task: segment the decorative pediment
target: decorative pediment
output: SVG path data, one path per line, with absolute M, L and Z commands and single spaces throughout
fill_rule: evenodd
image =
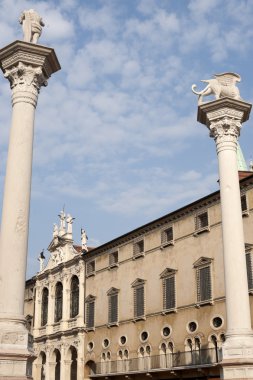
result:
M 204 257 L 200 257 L 196 262 L 195 261 L 193 265 L 194 267 L 194 268 L 210 264 L 213 260 L 213 258 Z
M 160 274 L 160 278 L 164 278 L 170 276 L 170 275 L 174 275 L 177 271 L 176 269 L 168 268 L 167 268 Z
M 113 287 L 109 289 L 107 293 L 108 297 L 109 296 L 119 293 L 119 289 Z
M 248 252 L 252 250 L 253 246 L 253 244 L 247 243 L 245 243 L 245 251 Z
M 96 297 L 92 295 L 88 295 L 85 299 L 86 304 L 87 302 L 91 302 L 95 301 Z
M 141 286 L 139 285 L 144 285 L 146 281 L 146 280 L 138 278 L 131 284 L 132 287 Z

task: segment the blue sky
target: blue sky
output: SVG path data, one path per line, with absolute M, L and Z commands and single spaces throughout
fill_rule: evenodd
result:
M 253 38 L 253 1 L 239 0 L 74 0 L 44 1 L 0 0 L 0 47 L 23 37 L 18 20 L 21 10 L 34 8 L 42 15 L 45 25 L 40 43 L 54 48 L 63 69 L 50 79 L 48 87 L 42 88 L 36 114 L 28 265 L 28 276 L 35 274 L 40 266 L 37 260 L 39 252 L 48 246 L 52 237 L 53 223 L 58 221 L 58 214 L 64 205 L 67 212 L 75 217 L 74 230 L 75 243 L 80 243 L 80 227 L 86 228 L 89 238 L 89 245 L 99 245 L 199 198 L 217 189 L 217 163 L 214 141 L 208 137 L 208 130 L 196 122 L 197 98 L 190 90 L 193 83 L 203 89 L 200 79 L 209 79 L 213 74 L 231 70 L 241 75 L 242 81 L 239 85 L 242 98 L 250 102 L 253 98 L 252 44 Z M 9 83 L 0 75 L 0 192 L 2 197 L 11 115 Z M 252 121 L 244 125 L 240 141 L 247 162 L 253 155 L 252 140 L 253 136 Z

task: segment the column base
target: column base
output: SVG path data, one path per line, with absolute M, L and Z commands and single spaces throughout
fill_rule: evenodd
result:
M 32 363 L 35 357 L 32 346 L 33 344 L 32 337 L 25 327 L 25 322 L 23 318 L 1 318 L 0 321 L 0 380 L 14 380 L 32 379 Z
M 226 334 L 226 341 L 223 345 L 222 350 L 222 361 L 220 362 L 221 368 L 221 378 L 226 380 L 235 379 L 239 380 L 242 379 L 253 380 L 253 335 L 252 330 L 244 330 L 239 334 L 235 334 L 231 333 Z

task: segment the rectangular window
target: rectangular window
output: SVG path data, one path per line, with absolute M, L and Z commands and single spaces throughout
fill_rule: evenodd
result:
M 253 290 L 253 270 L 252 263 L 253 265 L 252 258 L 252 254 L 250 253 L 246 253 L 246 260 L 247 272 L 248 288 L 249 292 L 251 290 Z
M 109 254 L 109 265 L 110 267 L 117 266 L 118 262 L 118 252 L 116 251 Z
M 176 305 L 175 288 L 175 275 L 173 275 L 169 277 L 163 279 L 163 306 L 164 310 L 166 310 L 175 309 Z
M 91 301 L 86 303 L 86 327 L 88 328 L 92 328 L 94 327 L 95 317 L 95 301 Z
M 94 275 L 95 273 L 95 260 L 94 260 L 92 261 L 91 261 L 87 263 L 87 267 L 86 272 L 87 276 Z
M 135 318 L 142 317 L 145 315 L 144 298 L 144 286 L 139 286 L 135 288 L 134 289 L 134 316 Z
M 166 229 L 161 232 L 161 244 L 163 245 L 167 245 L 165 244 L 173 242 L 173 228 L 172 226 Z
M 141 240 L 133 244 L 133 255 L 134 257 L 143 256 L 144 252 L 144 240 Z
M 211 267 L 210 265 L 205 267 L 197 269 L 197 294 L 198 302 L 203 302 L 212 300 L 212 293 L 211 274 Z
M 196 214 L 195 221 L 195 228 L 196 230 L 200 230 L 208 227 L 209 226 L 208 215 L 208 211 L 201 213 L 197 215 Z
M 244 215 L 248 215 L 248 205 L 247 198 L 246 194 L 242 194 L 244 195 L 241 195 L 241 204 L 242 214 Z
M 118 321 L 118 293 L 111 295 L 108 298 L 108 323 L 110 324 L 117 323 Z

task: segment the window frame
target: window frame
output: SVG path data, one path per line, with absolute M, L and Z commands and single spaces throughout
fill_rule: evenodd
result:
M 76 318 L 79 314 L 79 307 L 80 289 L 80 283 L 79 278 L 75 275 L 73 275 L 71 279 L 70 298 L 70 318 Z M 77 281 L 77 288 L 75 289 L 73 289 L 73 284 L 76 279 Z
M 96 307 L 95 301 L 96 297 L 92 295 L 89 295 L 85 300 L 85 327 L 86 331 L 95 331 L 95 305 Z M 93 305 L 93 321 L 92 325 L 94 326 L 88 325 L 87 326 L 87 321 L 91 321 L 89 320 L 91 319 L 89 314 L 90 312 L 90 306 Z
M 110 252 L 108 258 L 109 263 L 108 268 L 109 269 L 115 268 L 119 267 L 119 254 L 118 250 L 113 250 L 115 251 Z M 116 259 L 115 261 L 115 257 L 116 255 Z
M 54 314 L 54 323 L 60 323 L 63 317 L 63 286 L 62 282 L 58 281 L 55 286 L 55 295 Z
M 194 218 L 195 226 L 194 236 L 198 236 L 200 234 L 204 232 L 210 232 L 210 219 L 208 209 L 202 209 L 202 210 L 196 213 Z M 202 226 L 201 223 L 201 217 L 203 217 L 206 213 L 207 219 L 207 225 Z
M 119 289 L 113 288 L 112 288 L 107 292 L 108 300 L 108 327 L 114 326 L 118 326 L 119 324 L 119 299 L 118 295 L 119 293 Z M 116 310 L 116 320 L 111 320 L 114 318 L 111 318 L 113 313 L 112 302 L 112 297 L 116 297 L 117 301 Z
M 166 268 L 160 275 L 160 277 L 162 280 L 163 303 L 163 309 L 162 314 L 167 314 L 172 312 L 176 312 L 177 306 L 177 301 L 176 282 L 176 274 L 177 270 L 170 268 Z M 167 280 L 172 278 L 173 280 L 174 291 L 173 289 L 174 297 L 174 306 L 167 308 L 167 290 L 166 288 L 167 284 Z
M 49 289 L 46 287 L 44 287 L 42 291 L 41 306 L 41 320 L 40 327 L 45 327 L 48 323 L 48 307 Z M 46 299 L 46 304 L 45 301 L 45 297 Z M 46 292 L 46 296 L 45 294 Z
M 144 238 L 141 238 L 133 242 L 133 260 L 138 259 L 136 258 L 144 257 L 145 255 L 145 243 Z M 141 247 L 140 248 L 140 243 L 143 246 Z M 138 250 L 137 248 L 138 246 Z
M 241 194 L 240 199 L 242 212 L 242 216 L 245 217 L 249 216 L 249 210 L 248 199 L 247 194 L 248 193 L 244 192 L 242 193 Z M 246 207 L 244 210 L 243 206 L 243 202 L 245 202 Z
M 246 264 L 247 278 L 248 290 L 249 294 L 253 294 L 253 254 L 252 250 L 253 244 L 250 244 L 246 243 L 245 246 L 245 260 Z M 247 258 L 251 259 L 249 265 L 248 262 Z M 251 278 L 249 280 L 249 270 Z M 247 266 L 250 265 L 250 268 Z M 251 281 L 251 285 L 250 287 L 250 283 Z
M 146 320 L 146 308 L 145 289 L 145 285 L 146 281 L 138 278 L 132 283 L 133 293 L 133 304 L 134 314 L 133 321 L 136 322 L 142 320 Z M 143 289 L 142 308 L 143 313 L 141 314 L 138 313 L 138 294 L 137 294 L 140 289 Z
M 174 237 L 174 225 L 172 224 L 170 225 L 168 225 L 161 230 L 161 248 L 165 248 L 166 246 L 173 245 L 175 244 Z M 168 235 L 167 233 L 170 229 L 172 232 L 172 239 L 168 239 Z
M 194 267 L 196 272 L 196 304 L 198 307 L 202 305 L 209 304 L 213 305 L 213 275 L 212 264 L 213 258 L 202 257 L 194 263 Z M 209 267 L 209 273 L 210 285 L 209 283 L 210 289 L 210 298 L 202 299 L 201 298 L 201 270 L 205 269 Z M 206 283 L 206 281 L 203 282 Z
M 88 277 L 95 276 L 96 270 L 96 260 L 94 259 L 90 259 L 92 260 L 87 261 L 86 266 L 86 277 Z M 92 265 L 92 267 L 90 270 L 90 266 Z

